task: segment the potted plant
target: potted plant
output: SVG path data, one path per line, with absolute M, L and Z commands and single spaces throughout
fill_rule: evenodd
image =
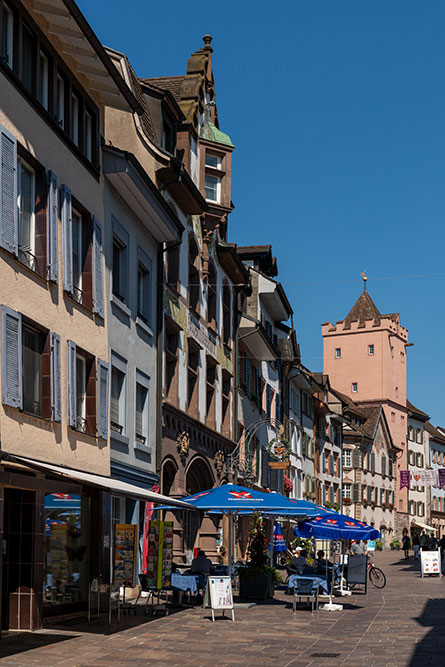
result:
M 283 477 L 284 491 L 287 496 L 291 496 L 290 495 L 293 490 L 293 483 L 291 479 L 286 475 L 284 473 Z
M 281 577 L 276 569 L 267 565 L 268 557 L 266 549 L 268 540 L 266 533 L 265 523 L 259 513 L 255 513 L 252 518 L 251 527 L 249 533 L 249 543 L 247 551 L 248 560 L 246 565 L 238 569 L 240 589 L 240 597 L 246 599 L 268 599 L 273 597 L 274 593 L 274 584 L 280 581 Z
M 383 548 L 383 544 L 381 539 L 377 539 L 375 544 L 376 550 L 377 550 L 381 551 Z
M 327 500 L 326 502 L 325 500 L 324 506 L 329 509 L 333 508 L 332 507 L 332 506 L 331 502 Z
M 367 499 L 363 499 L 362 502 L 363 506 L 366 507 L 367 507 L 368 503 Z
M 401 544 L 399 539 L 393 539 L 390 544 L 391 551 L 392 550 L 400 550 L 400 548 Z
M 372 509 L 375 509 L 376 505 L 375 501 L 371 501 L 371 503 L 370 504 Z
M 333 506 L 333 508 L 335 511 L 339 511 L 340 507 L 339 503 L 337 502 L 335 502 Z

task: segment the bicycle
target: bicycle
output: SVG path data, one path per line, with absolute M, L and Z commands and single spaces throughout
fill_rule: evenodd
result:
M 377 589 L 383 589 L 386 585 L 386 577 L 384 573 L 380 568 L 376 567 L 372 561 L 368 559 L 367 567 L 369 580 Z M 353 589 L 356 584 L 349 584 L 349 588 Z

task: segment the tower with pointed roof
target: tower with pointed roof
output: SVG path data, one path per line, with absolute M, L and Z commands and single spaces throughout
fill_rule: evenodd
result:
M 351 397 L 359 404 L 381 405 L 384 410 L 394 444 L 402 450 L 397 458 L 396 467 L 397 473 L 408 468 L 406 439 L 407 433 L 406 380 L 406 348 L 408 344 L 408 330 L 401 325 L 399 313 L 381 314 L 367 290 L 367 284 L 365 279 L 363 290 L 344 320 L 337 321 L 335 325 L 329 322 L 322 323 L 323 349 L 323 371 L 329 375 L 332 386 Z M 397 534 L 402 532 L 404 526 L 408 524 L 408 497 L 406 489 L 399 491 L 398 473 L 396 485 Z

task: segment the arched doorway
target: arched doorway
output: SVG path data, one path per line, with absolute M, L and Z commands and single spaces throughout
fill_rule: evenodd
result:
M 172 460 L 167 459 L 163 464 L 162 469 L 162 483 L 161 490 L 162 494 L 168 496 L 175 492 L 175 479 L 177 471 L 177 467 Z
M 190 561 L 195 547 L 199 547 L 211 552 L 215 551 L 215 537 L 217 530 L 215 523 L 218 524 L 218 520 L 214 521 L 200 512 L 184 512 L 184 516 L 183 527 L 184 551 L 187 561 Z M 207 462 L 202 457 L 196 457 L 190 464 L 186 472 L 186 486 L 187 494 L 191 495 L 214 487 L 214 478 L 211 470 Z

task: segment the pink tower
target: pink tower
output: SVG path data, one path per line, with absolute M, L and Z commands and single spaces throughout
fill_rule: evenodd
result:
M 389 425 L 394 445 L 402 450 L 396 460 L 396 505 L 397 515 L 395 525 L 397 533 L 401 533 L 404 526 L 409 526 L 407 489 L 399 490 L 399 471 L 408 469 L 406 439 L 407 435 L 406 376 L 406 349 L 408 345 L 408 330 L 401 326 L 399 313 L 381 315 L 367 291 L 365 274 L 363 291 L 344 320 L 339 321 L 334 325 L 328 322 L 322 324 L 324 373 L 328 374 L 333 387 L 346 394 L 358 403 L 373 405 L 382 405 Z

